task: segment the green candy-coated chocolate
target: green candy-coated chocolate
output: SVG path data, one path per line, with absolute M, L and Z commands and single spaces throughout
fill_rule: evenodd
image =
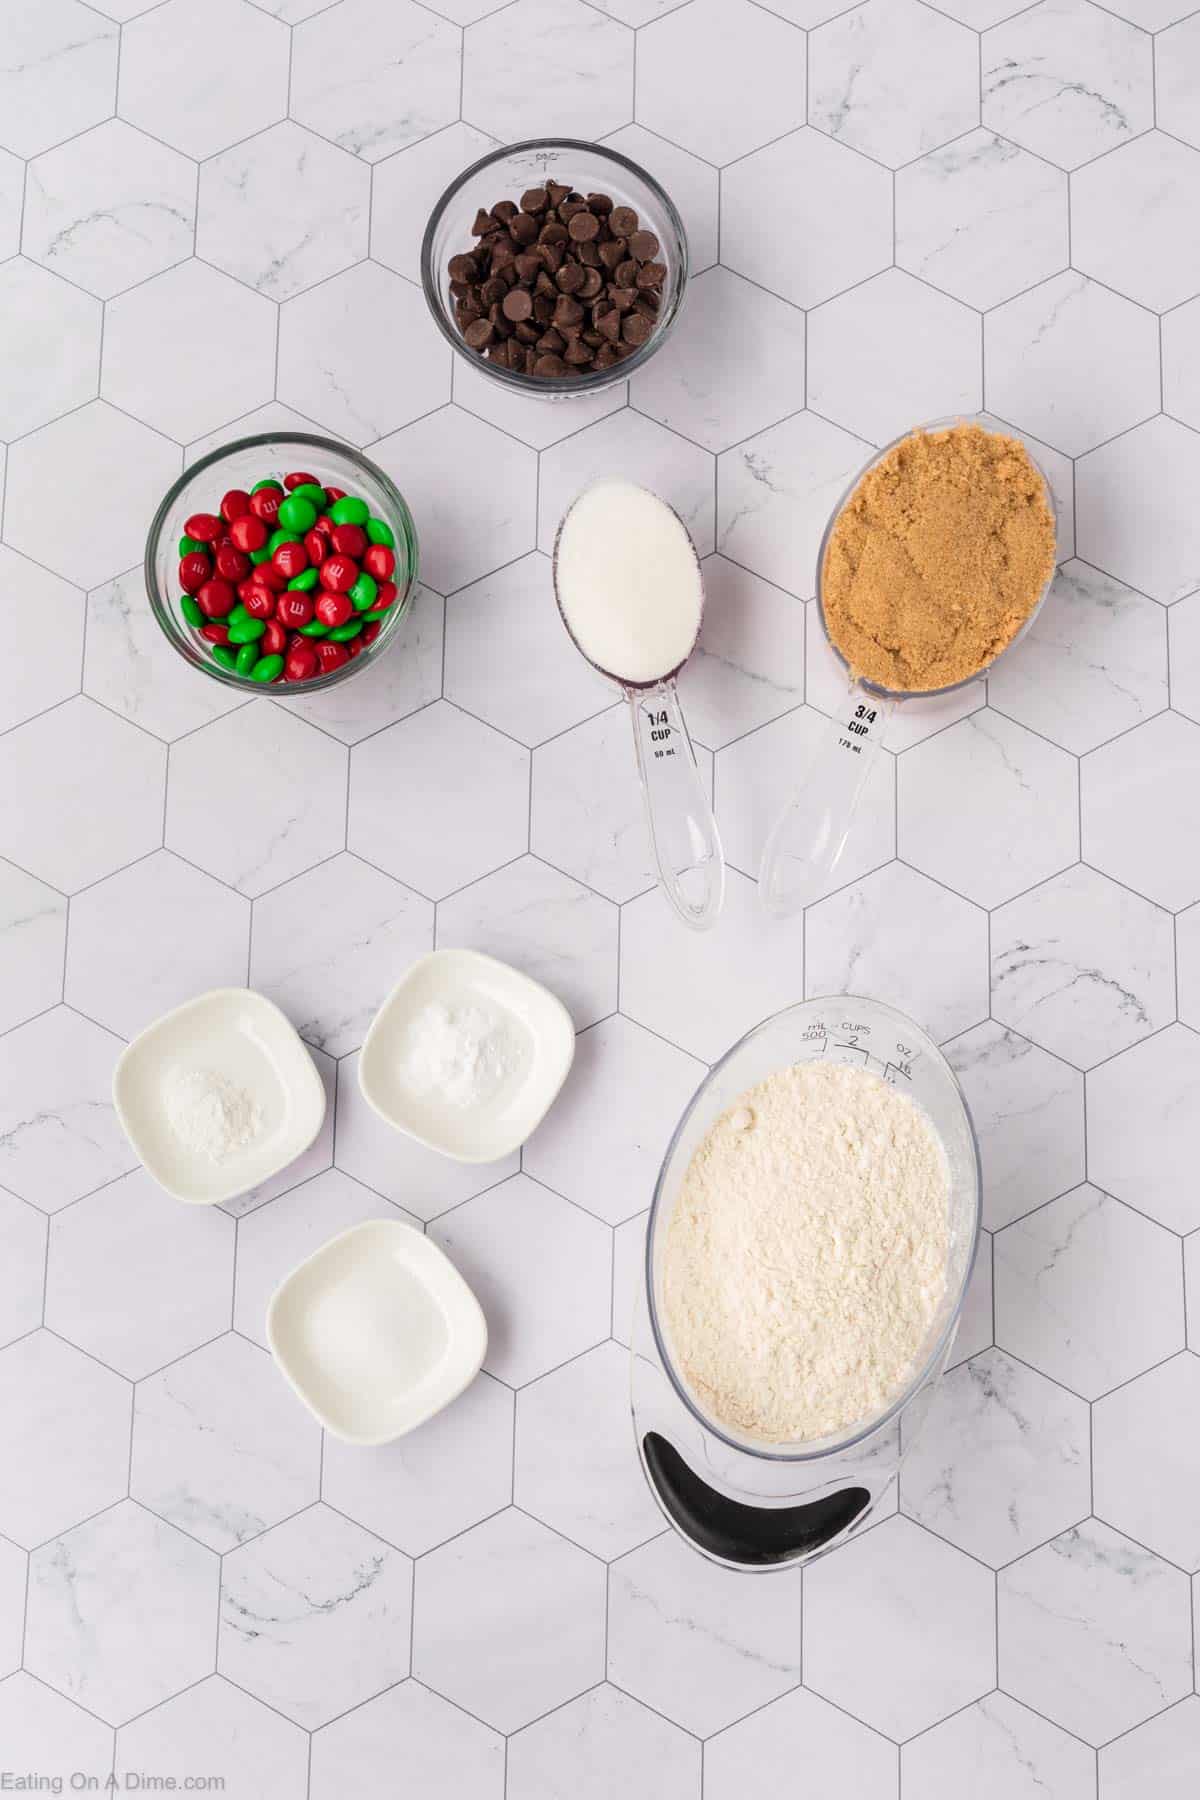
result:
M 250 616 L 241 602 L 237 600 L 223 621 L 227 626 L 243 621 Z
M 229 628 L 229 643 L 235 645 L 243 645 L 255 642 L 265 634 L 266 625 L 264 620 L 247 617 L 234 623 Z
M 369 509 L 366 502 L 360 498 L 352 495 L 345 495 L 336 501 L 330 510 L 330 516 L 335 524 L 344 524 L 365 525 L 369 516 Z
M 385 521 L 373 516 L 367 519 L 365 528 L 367 537 L 372 544 L 382 545 L 389 548 L 394 548 L 395 540 L 393 531 Z
M 364 611 L 372 606 L 378 594 L 378 585 L 372 576 L 362 570 L 347 593 L 357 611 Z
M 287 582 L 287 590 L 306 592 L 317 586 L 319 577 L 317 569 L 311 566 L 299 572 L 301 573 Z
M 266 488 L 272 488 L 282 492 L 283 490 L 281 482 L 275 478 L 265 478 L 255 483 L 251 490 L 252 494 Z
M 271 681 L 283 670 L 284 660 L 282 656 L 276 653 L 261 658 L 254 667 L 252 673 L 252 679 L 258 682 L 267 683 Z
M 256 566 L 270 559 L 271 552 L 265 543 L 259 549 L 249 552 L 249 558 L 252 564 Z
M 288 543 L 301 542 L 300 536 L 295 531 L 284 529 L 277 529 L 269 538 L 265 547 L 269 555 L 273 555 L 274 551 L 283 544 Z
M 210 550 L 210 546 L 203 542 L 184 534 L 179 540 L 179 554 L 180 558 L 192 553 L 198 552 L 207 555 Z
M 293 497 L 306 500 L 314 506 L 319 514 L 326 509 L 328 497 L 324 489 L 315 483 L 301 483 L 292 490 Z
M 301 635 L 312 638 L 322 638 L 328 636 L 331 629 L 328 625 L 317 619 L 313 619 L 299 629 Z
M 205 623 L 205 615 L 196 600 L 191 595 L 184 595 L 180 601 L 180 610 L 183 617 L 189 625 L 198 628 Z
M 219 665 L 231 671 L 235 669 L 236 661 L 236 652 L 227 645 L 215 644 L 210 647 L 210 655 Z
M 235 665 L 238 675 L 247 675 L 251 673 L 259 659 L 258 645 L 253 641 L 241 644 L 237 652 Z
M 302 535 L 313 527 L 316 521 L 317 512 L 311 501 L 292 493 L 281 504 L 277 513 L 279 525 L 289 531 Z
M 360 615 L 364 625 L 384 619 L 390 616 L 395 609 L 395 603 L 385 608 L 372 609 L 365 612 Z
M 362 630 L 365 622 L 360 618 L 354 618 L 342 625 L 331 629 L 329 633 L 329 640 L 333 642 L 343 642 L 355 638 Z

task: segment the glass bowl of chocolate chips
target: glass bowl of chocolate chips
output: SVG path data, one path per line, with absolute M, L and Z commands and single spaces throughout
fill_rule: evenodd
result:
M 678 313 L 687 278 L 687 245 L 683 223 L 672 201 L 651 175 L 615 150 L 571 139 L 540 139 L 502 148 L 471 165 L 450 185 L 433 210 L 422 243 L 422 283 L 434 320 L 454 350 L 511 391 L 548 398 L 598 390 L 623 380 L 647 361 L 664 341 Z

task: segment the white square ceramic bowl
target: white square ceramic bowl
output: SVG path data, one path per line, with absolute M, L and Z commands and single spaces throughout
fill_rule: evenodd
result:
M 414 963 L 387 998 L 371 1025 L 360 1055 L 359 1080 L 362 1093 L 377 1114 L 389 1124 L 448 1157 L 466 1163 L 492 1162 L 517 1150 L 536 1129 L 561 1088 L 573 1060 L 575 1041 L 574 1025 L 564 1005 L 542 985 L 500 961 L 469 949 L 448 949 L 431 952 Z M 468 1006 L 490 1006 L 504 1015 L 523 1052 L 518 1067 L 489 1099 L 476 1107 L 459 1106 L 412 1090 L 403 1080 L 402 1061 L 408 1030 L 424 1007 L 438 1002 L 452 1010 Z
M 313 1143 L 324 1121 L 326 1094 L 317 1069 L 293 1026 L 275 1004 L 251 989 L 225 988 L 205 993 L 158 1019 L 129 1044 L 119 1058 L 113 1075 L 113 1100 L 121 1124 L 139 1159 L 156 1182 L 175 1198 L 192 1204 L 212 1204 L 231 1199 L 269 1179 L 301 1155 Z M 190 1151 L 180 1142 L 168 1124 L 165 1088 L 171 1074 L 211 1069 L 252 1094 L 261 1109 L 261 1128 L 251 1143 L 218 1160 Z
M 487 1325 L 475 1295 L 441 1249 L 430 1239 L 400 1221 L 368 1220 L 329 1240 L 285 1278 L 269 1302 L 266 1327 L 271 1353 L 293 1389 L 322 1425 L 344 1441 L 365 1446 L 381 1445 L 415 1429 L 456 1398 L 479 1372 L 487 1346 Z

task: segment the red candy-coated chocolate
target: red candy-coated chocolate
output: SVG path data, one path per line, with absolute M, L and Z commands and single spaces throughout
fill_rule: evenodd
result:
M 362 653 L 365 648 L 361 635 L 347 642 L 347 647 L 351 661 L 355 659 Z
M 331 503 L 335 502 L 345 496 L 345 491 L 337 487 L 327 485 L 325 489 L 328 498 Z
M 304 535 L 303 545 L 311 565 L 319 567 L 323 560 L 329 552 L 329 539 L 314 526 Z
M 254 566 L 254 575 L 274 592 L 282 592 L 286 587 L 288 578 L 276 565 L 272 559 Z
M 315 476 L 306 472 L 292 472 L 284 476 L 283 481 L 285 487 L 289 492 L 302 485 L 320 486 Z
M 304 639 L 299 644 L 289 648 L 285 658 L 284 675 L 290 681 L 303 681 L 309 679 L 317 673 L 319 665 L 315 647 Z
M 357 560 L 362 559 L 368 541 L 362 528 L 353 524 L 334 525 L 331 535 L 331 541 L 334 551 Z
M 224 542 L 217 550 L 215 561 L 216 570 L 219 575 L 235 584 L 246 578 L 251 568 L 250 558 L 231 542 Z
M 185 535 L 205 543 L 212 543 L 222 535 L 222 520 L 214 515 L 206 513 L 197 513 L 189 517 L 185 522 L 183 529 Z
M 195 598 L 203 613 L 210 619 L 220 619 L 225 617 L 233 607 L 235 599 L 234 589 L 229 582 L 221 578 L 214 577 L 206 582 L 197 590 Z
M 293 579 L 309 566 L 310 559 L 304 545 L 298 542 L 285 542 L 277 547 L 270 560 L 274 568 L 288 581 Z
M 245 490 L 231 489 L 224 495 L 220 504 L 221 516 L 227 523 L 248 513 L 250 506 L 250 496 Z
M 180 559 L 178 574 L 180 584 L 186 593 L 193 594 L 209 579 L 212 573 L 212 566 L 208 557 L 203 552 L 190 552 Z
M 366 550 L 363 560 L 363 566 L 370 575 L 378 581 L 386 581 L 393 575 L 395 567 L 395 558 L 392 549 L 382 544 L 373 544 Z
M 231 543 L 241 552 L 248 554 L 261 548 L 265 545 L 269 534 L 265 522 L 254 514 L 250 513 L 239 517 L 230 524 L 228 535 Z
M 263 656 L 283 653 L 287 643 L 287 632 L 285 626 L 276 618 L 272 618 L 267 621 L 264 633 L 259 642 L 260 652 Z
M 373 643 L 378 636 L 381 626 L 381 621 L 371 621 L 364 629 L 360 637 L 354 642 L 361 642 L 364 646 Z
M 227 626 L 221 623 L 211 622 L 199 628 L 199 635 L 208 641 L 215 644 L 229 644 L 229 631 Z
M 297 630 L 312 619 L 314 603 L 310 594 L 300 591 L 289 591 L 279 596 L 276 608 L 276 617 L 289 628 Z
M 253 618 L 265 620 L 273 616 L 276 606 L 276 597 L 270 590 L 260 584 L 254 584 L 242 599 L 242 603 L 247 613 Z
M 384 610 L 396 600 L 398 589 L 392 581 L 384 581 L 379 584 L 377 593 L 372 605 L 373 610 Z
M 321 580 L 324 588 L 335 593 L 342 594 L 347 593 L 357 579 L 359 572 L 357 564 L 347 556 L 335 554 L 326 558 L 321 567 Z
M 329 540 L 334 529 L 334 523 L 330 515 L 324 513 L 318 515 L 313 528 Z
M 320 594 L 317 600 L 315 610 L 317 619 L 332 628 L 339 626 L 348 622 L 354 611 L 352 603 L 345 594 L 325 591 Z
M 250 496 L 249 504 L 252 514 L 265 524 L 274 530 L 280 505 L 285 497 L 281 489 L 270 487 L 259 489 Z
M 318 639 L 316 647 L 319 668 L 322 675 L 342 666 L 350 660 L 348 647 L 344 643 Z

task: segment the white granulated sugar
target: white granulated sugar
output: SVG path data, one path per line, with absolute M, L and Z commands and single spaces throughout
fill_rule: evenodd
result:
M 771 1442 L 799 1442 L 836 1434 L 876 1414 L 898 1395 L 908 1379 L 943 1295 L 947 1269 L 949 1172 L 943 1148 L 927 1116 L 908 1097 L 866 1070 L 828 1063 L 803 1063 L 780 1070 L 747 1092 L 714 1124 L 694 1153 L 668 1226 L 663 1269 L 665 1314 L 673 1359 L 704 1410 L 722 1423 Z
M 174 1069 L 167 1078 L 165 1094 L 168 1124 L 176 1138 L 189 1152 L 220 1162 L 236 1150 L 246 1147 L 259 1132 L 262 1110 L 250 1092 L 232 1083 L 218 1071 L 206 1069 Z

